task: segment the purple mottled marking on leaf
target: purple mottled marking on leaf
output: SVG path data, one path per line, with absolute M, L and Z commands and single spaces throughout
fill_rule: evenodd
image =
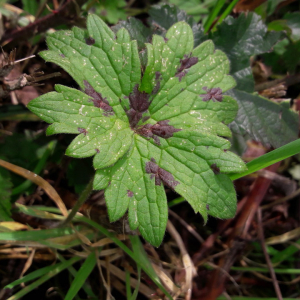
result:
M 165 37 L 164 36 L 164 40 L 166 43 L 169 39 Z
M 87 37 L 89 38 L 85 38 L 85 40 L 87 45 L 91 45 L 95 44 L 95 39 L 91 37 Z
M 107 112 L 109 112 L 113 114 L 113 110 L 106 98 L 103 98 L 101 94 L 96 92 L 92 86 L 85 80 L 83 81 L 85 88 L 84 92 L 89 96 L 91 97 L 91 101 L 92 101 L 95 107 L 100 108 Z
M 104 111 L 103 116 L 107 116 L 106 117 L 114 115 L 114 113 L 112 112 L 105 112 Z
M 156 93 L 159 91 L 160 87 L 160 83 L 162 79 L 162 76 L 160 72 L 158 70 L 155 74 L 155 78 L 156 84 L 153 89 L 152 91 L 152 95 L 158 94 Z
M 135 110 L 141 112 L 145 112 L 149 107 L 150 103 L 148 100 L 149 95 L 148 94 L 144 92 L 140 92 L 138 89 L 138 83 L 134 88 L 132 93 L 129 95 L 130 107 Z
M 209 204 L 206 204 L 206 209 L 209 210 L 210 208 Z
M 175 75 L 175 77 L 178 77 L 179 81 L 180 83 L 182 79 L 187 73 L 187 72 L 188 71 L 184 70 L 183 71 Z
M 181 129 L 178 129 L 173 126 L 168 124 L 170 120 L 162 120 L 164 121 L 160 121 L 153 125 L 149 124 L 147 124 L 138 128 L 137 133 L 145 137 L 152 138 L 156 144 L 160 145 L 160 140 L 157 138 L 160 137 L 166 139 L 172 137 L 175 132 L 181 131 Z
M 152 137 L 154 142 L 159 146 L 161 145 L 160 139 L 157 137 L 159 136 L 153 135 L 153 137 Z
M 152 125 L 150 124 L 146 124 L 144 125 L 139 128 L 138 127 L 137 133 L 145 137 L 149 137 L 152 138 L 153 136 L 152 129 L 151 131 Z
M 189 56 L 188 55 L 184 55 L 184 58 L 180 60 L 181 65 L 179 67 L 177 70 L 177 73 L 179 73 L 186 69 L 188 69 L 194 65 L 198 62 L 198 57 L 191 57 L 191 53 L 192 54 L 191 52 Z
M 78 127 L 78 128 L 79 133 L 83 133 L 86 137 L 86 135 L 88 132 L 86 129 Z
M 129 197 L 133 197 L 134 195 L 132 191 L 131 190 L 127 190 L 127 196 Z
M 156 71 L 155 74 L 155 81 L 158 81 L 162 79 L 162 74 L 158 71 Z
M 208 93 L 207 94 L 203 95 L 201 93 L 200 98 L 201 96 L 203 101 L 208 101 L 210 100 L 214 101 L 215 100 L 219 102 L 222 102 L 223 99 L 222 90 L 221 88 L 212 88 L 210 89 L 206 87 L 201 88 Z
M 144 123 L 145 122 L 149 119 L 150 119 L 150 116 L 146 116 L 142 118 L 142 122 Z
M 215 175 L 216 173 L 216 175 L 220 173 L 220 171 L 219 167 L 217 167 L 216 163 L 215 163 L 210 166 L 210 167 L 214 173 Z
M 175 132 L 181 131 L 181 129 L 178 129 L 173 126 L 168 124 L 169 122 L 169 120 L 158 121 L 155 125 L 152 126 L 152 130 L 153 134 L 166 139 L 172 137 Z
M 100 153 L 100 150 L 97 148 L 94 150 L 98 153 Z
M 134 88 L 131 94 L 129 95 L 130 109 L 126 112 L 128 117 L 131 128 L 135 128 L 138 123 L 142 118 L 143 114 L 144 113 L 148 110 L 150 103 L 151 102 L 148 100 L 149 96 L 150 95 L 144 92 L 140 92 L 138 89 L 139 85 L 137 83 Z
M 229 149 L 224 149 L 222 150 L 226 153 L 228 150 Z
M 198 57 L 191 57 L 192 52 L 190 55 L 184 55 L 184 58 L 180 60 L 180 64 L 181 63 L 175 75 L 175 77 L 178 77 L 179 81 L 180 83 L 182 79 L 187 73 L 186 69 L 188 69 L 194 65 L 198 62 Z
M 63 58 L 67 57 L 63 54 L 58 54 Z
M 169 187 L 173 189 L 180 183 L 174 179 L 173 175 L 169 172 L 163 169 L 158 166 L 153 158 L 152 157 L 150 161 L 146 163 L 145 169 L 146 173 L 150 174 L 150 179 L 156 178 L 155 179 L 155 185 L 161 185 L 161 181 L 162 182 Z

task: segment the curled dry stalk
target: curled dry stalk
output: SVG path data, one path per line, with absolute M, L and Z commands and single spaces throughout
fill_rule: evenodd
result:
M 192 282 L 193 278 L 196 274 L 196 270 L 191 258 L 183 242 L 181 237 L 175 228 L 173 224 L 169 221 L 168 220 L 167 227 L 167 228 L 171 236 L 173 237 L 177 244 L 180 250 L 182 258 L 182 260 L 186 275 L 185 276 L 186 281 L 179 292 L 179 294 L 183 292 L 186 294 L 185 297 L 186 300 L 190 300 L 191 299 L 192 287 Z
M 0 67 L 0 98 L 4 98 L 8 96 L 10 92 L 16 90 L 21 89 L 26 86 L 37 86 L 42 85 L 37 82 L 54 77 L 60 76 L 60 73 L 58 72 L 46 75 L 42 72 L 36 72 L 30 75 L 26 74 L 22 74 L 18 77 L 12 80 L 8 80 L 7 77 L 11 71 L 12 71 L 16 64 L 34 57 L 36 56 L 34 55 L 18 60 L 16 60 L 16 49 L 14 49 L 8 55 L 2 51 L 2 61 Z
M 1 40 L 1 45 L 5 45 L 9 43 L 15 44 L 21 40 L 25 40 L 30 38 L 40 33 L 44 32 L 53 27 L 64 24 L 73 24 L 77 21 L 80 20 L 79 15 L 79 8 L 88 0 L 66 0 L 62 6 L 57 11 L 55 10 L 50 14 L 38 19 L 35 21 L 24 27 L 5 32 Z

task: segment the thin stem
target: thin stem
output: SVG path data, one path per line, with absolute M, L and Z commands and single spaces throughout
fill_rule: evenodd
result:
M 14 61 L 15 64 L 26 60 L 31 58 L 35 57 L 35 55 L 31 55 L 31 56 L 21 59 Z
M 258 229 L 258 235 L 261 242 L 262 249 L 267 263 L 274 287 L 278 300 L 282 300 L 282 296 L 281 292 L 276 276 L 274 269 L 266 248 L 265 240 L 263 231 L 262 216 L 261 210 L 260 207 L 257 211 Z
M 79 210 L 82 205 L 83 205 L 90 195 L 93 189 L 93 184 L 94 176 L 93 176 L 86 187 L 81 194 L 79 198 L 73 207 L 71 211 L 67 217 L 59 226 L 60 227 L 66 226 L 67 224 L 71 222 L 74 217 Z

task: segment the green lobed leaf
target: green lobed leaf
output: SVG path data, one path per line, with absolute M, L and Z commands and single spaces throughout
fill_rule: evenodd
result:
M 194 49 L 193 31 L 186 22 L 177 22 L 166 32 L 165 37 L 154 35 L 151 43 L 146 44 L 147 50 L 147 64 L 141 77 L 141 68 L 136 41 L 131 41 L 127 30 L 123 27 L 115 34 L 101 19 L 94 15 L 89 15 L 87 23 L 87 31 L 75 28 L 70 31 L 59 31 L 49 36 L 47 40 L 49 50 L 41 53 L 42 57 L 63 67 L 74 77 L 82 91 L 58 85 L 56 91 L 39 97 L 29 103 L 28 108 L 48 123 L 54 123 L 47 128 L 47 134 L 66 133 L 79 133 L 67 149 L 67 155 L 78 157 L 94 156 L 93 164 L 96 171 L 94 182 L 94 190 L 105 189 L 105 195 L 110 221 L 116 221 L 128 211 L 129 224 L 132 230 L 139 229 L 143 237 L 155 246 L 159 246 L 163 238 L 168 217 L 167 202 L 164 185 L 168 186 L 186 199 L 196 211 L 201 213 L 206 222 L 208 215 L 224 218 L 234 217 L 236 206 L 236 197 L 233 185 L 227 174 L 245 171 L 246 167 L 240 158 L 229 151 L 230 143 L 223 137 L 230 137 L 232 132 L 225 126 L 234 120 L 238 108 L 235 99 L 222 93 L 235 86 L 235 81 L 229 75 L 229 61 L 223 52 L 214 49 L 212 41 L 206 41 Z
M 249 92 L 253 92 L 254 88 L 254 81 L 250 64 L 250 56 L 263 53 L 269 51 L 276 42 L 282 37 L 282 33 L 277 32 L 267 32 L 267 28 L 258 15 L 253 13 L 246 15 L 242 15 L 235 19 L 229 17 L 222 23 L 218 26 L 216 31 L 209 35 L 216 44 L 216 47 L 224 51 L 228 56 L 231 62 L 231 73 L 237 81 L 237 89 Z M 275 137 L 273 134 L 277 129 L 282 127 L 286 128 L 285 121 L 280 118 L 278 114 L 272 113 L 273 121 L 268 124 L 262 120 L 263 116 L 257 119 L 252 113 L 253 108 L 259 112 L 260 103 L 272 111 L 278 108 L 278 104 L 271 105 L 269 101 L 263 98 L 258 101 L 252 102 L 250 111 L 244 110 L 250 105 L 243 105 L 243 96 L 237 98 L 235 94 L 235 99 L 239 102 L 241 107 L 238 112 L 238 118 L 244 122 L 238 126 L 236 122 L 230 126 L 233 130 L 241 136 L 247 132 L 252 138 L 257 139 L 266 144 L 267 143 L 277 147 L 282 145 L 296 138 L 295 132 L 298 126 L 294 113 L 286 108 L 284 108 L 285 113 L 291 117 L 289 124 L 293 130 L 286 135 L 286 130 L 280 129 Z M 184 12 L 177 8 L 166 4 L 154 6 L 150 9 L 149 13 L 151 17 L 150 22 L 154 31 L 165 37 L 166 32 L 173 24 L 179 20 L 184 20 L 189 23 L 193 30 L 195 45 L 200 41 L 207 39 L 199 25 L 195 24 Z M 297 43 L 289 45 L 283 57 L 286 66 L 292 71 L 297 65 L 297 56 L 290 54 L 297 50 Z M 257 124 L 257 128 L 264 128 L 261 139 L 251 124 Z M 251 116 L 251 122 L 246 122 L 250 118 L 245 118 L 245 114 Z M 218 125 L 212 119 L 212 126 Z M 277 67 L 279 58 L 275 58 Z M 219 132 L 219 135 L 226 136 L 226 134 Z M 249 93 L 246 98 L 252 98 Z M 292 19 L 296 22 L 296 18 Z

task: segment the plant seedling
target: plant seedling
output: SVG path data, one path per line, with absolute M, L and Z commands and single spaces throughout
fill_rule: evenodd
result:
M 78 134 L 67 149 L 66 155 L 79 158 L 94 156 L 93 163 L 96 172 L 94 182 L 94 190 L 105 189 L 105 195 L 110 221 L 114 222 L 120 218 L 128 211 L 128 220 L 132 230 L 138 229 L 146 240 L 155 246 L 159 246 L 163 238 L 168 217 L 168 207 L 164 185 L 172 189 L 186 199 L 196 212 L 200 212 L 206 223 L 208 215 L 225 219 L 233 217 L 236 210 L 236 195 L 232 181 L 227 174 L 245 171 L 246 167 L 242 160 L 229 150 L 230 144 L 225 138 L 231 136 L 231 132 L 226 125 L 234 120 L 238 107 L 236 101 L 223 93 L 235 86 L 235 82 L 229 74 L 229 61 L 224 53 L 214 49 L 213 41 L 206 41 L 194 49 L 193 33 L 189 25 L 184 22 L 175 23 L 167 32 L 165 37 L 154 35 L 151 44 L 146 44 L 147 52 L 147 65 L 142 69 L 136 41 L 131 39 L 126 29 L 122 28 L 115 34 L 100 18 L 94 15 L 88 15 L 86 31 L 75 27 L 71 30 L 58 31 L 48 36 L 47 41 L 49 50 L 41 52 L 41 56 L 46 60 L 57 64 L 63 68 L 77 81 L 81 91 L 56 84 L 56 91 L 40 96 L 29 103 L 28 108 L 42 119 L 51 124 L 47 129 L 47 134 L 67 133 Z

